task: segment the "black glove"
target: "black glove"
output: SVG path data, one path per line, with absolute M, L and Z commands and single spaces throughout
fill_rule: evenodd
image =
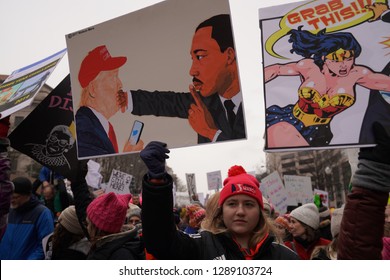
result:
M 365 159 L 386 164 L 390 164 L 390 121 L 384 120 L 380 120 L 382 121 L 377 121 L 373 123 L 373 131 L 377 145 L 375 147 L 365 148 L 361 148 L 359 154 L 359 159 Z
M 151 141 L 140 153 L 140 157 L 144 162 L 148 169 L 148 175 L 150 179 L 159 179 L 163 178 L 166 172 L 165 169 L 166 160 L 170 157 L 166 154 L 171 152 L 166 148 L 168 144 L 156 141 Z

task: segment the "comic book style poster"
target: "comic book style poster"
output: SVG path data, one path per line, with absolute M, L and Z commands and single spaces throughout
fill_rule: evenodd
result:
M 66 35 L 72 87 L 77 136 L 78 158 L 98 157 L 138 152 L 150 142 L 157 139 L 168 144 L 169 148 L 174 148 L 246 139 L 246 131 L 235 49 L 228 0 L 208 1 L 168 0 L 102 23 Z
M 390 60 L 389 8 L 387 1 L 359 0 L 300 1 L 291 4 L 259 9 L 259 14 L 263 59 L 266 136 L 265 150 L 270 152 L 291 150 L 363 147 L 375 145 L 371 127 L 373 120 L 382 119 L 390 119 L 388 102 L 384 99 L 390 90 L 390 76 L 384 72 Z M 377 93 L 380 105 L 372 107 L 376 100 L 369 102 L 373 92 Z
M 66 52 L 66 48 L 50 56 L 32 64 L 16 70 L 12 72 L 0 86 L 0 118 L 3 118 L 30 105 L 34 98 L 39 92 L 41 88 L 45 83 Z
M 365 113 L 363 120 L 362 127 L 360 133 L 360 142 L 366 143 L 371 143 L 375 142 L 374 136 L 371 130 L 372 126 L 375 121 L 384 119 L 385 120 L 389 118 L 390 114 L 390 92 L 374 90 L 371 89 L 368 103 L 368 107 Z M 385 75 L 390 76 L 390 60 L 385 67 L 381 72 Z M 388 14 L 390 21 L 390 11 Z
M 70 77 L 68 74 L 61 82 L 12 132 L 9 137 L 12 147 L 22 153 L 32 158 L 41 164 L 56 172 L 66 177 L 71 174 L 71 166 L 77 166 L 77 153 L 75 143 L 75 129 L 72 102 L 72 96 L 70 82 Z

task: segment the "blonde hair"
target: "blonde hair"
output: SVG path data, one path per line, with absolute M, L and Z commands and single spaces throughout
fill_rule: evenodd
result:
M 207 229 L 211 227 L 214 215 L 218 209 L 218 203 L 220 195 L 220 193 L 219 191 L 211 195 L 207 201 L 205 208 L 206 212 L 205 218 L 203 220 L 201 224 L 201 228 L 203 229 Z
M 82 89 L 79 105 L 79 107 L 83 106 L 87 106 L 89 105 L 89 101 L 90 97 L 89 96 L 89 92 L 87 87 L 86 87 Z
M 321 256 L 321 252 L 324 252 L 327 257 L 332 260 L 337 260 L 338 242 L 338 235 L 336 235 L 332 241 L 328 244 L 327 245 L 317 246 L 314 248 L 310 258 L 311 260 L 316 259 L 322 259 Z
M 218 207 L 218 202 L 220 193 L 218 192 L 213 195 L 207 202 L 206 207 L 206 216 L 203 221 L 201 225 L 202 230 L 208 231 L 214 234 L 217 234 L 225 232 L 229 232 L 225 225 L 223 221 L 222 212 L 222 206 Z M 252 236 L 249 241 L 249 248 L 255 248 L 257 244 L 269 234 L 271 233 L 274 234 L 275 232 L 274 228 L 267 217 L 260 208 L 259 221 L 254 230 Z

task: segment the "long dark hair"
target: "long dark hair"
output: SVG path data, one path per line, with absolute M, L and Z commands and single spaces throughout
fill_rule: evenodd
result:
M 352 34 L 348 32 L 326 33 L 325 29 L 319 31 L 318 33 L 314 34 L 306 30 L 302 30 L 302 26 L 299 26 L 297 30 L 293 30 L 289 31 L 290 37 L 288 41 L 292 44 L 292 48 L 290 51 L 291 53 L 295 53 L 304 57 L 305 58 L 312 58 L 317 66 L 322 69 L 324 62 L 322 57 L 339 49 L 342 48 L 345 50 L 354 50 L 354 57 L 358 57 L 361 52 L 361 46 Z
M 52 238 L 52 245 L 53 243 L 52 252 L 52 259 L 61 259 L 62 256 L 64 251 L 68 249 L 71 245 L 79 241 L 80 241 L 83 237 L 84 236 L 76 235 L 70 232 L 64 227 L 59 223 L 57 223 Z

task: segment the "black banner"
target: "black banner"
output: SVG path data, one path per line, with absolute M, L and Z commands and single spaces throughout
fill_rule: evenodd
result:
M 9 136 L 11 142 L 11 146 L 22 153 L 27 155 L 43 165 L 57 172 L 66 177 L 68 176 L 72 166 L 75 166 L 77 162 L 77 157 L 75 128 L 72 101 L 70 78 L 69 74 L 20 124 Z

